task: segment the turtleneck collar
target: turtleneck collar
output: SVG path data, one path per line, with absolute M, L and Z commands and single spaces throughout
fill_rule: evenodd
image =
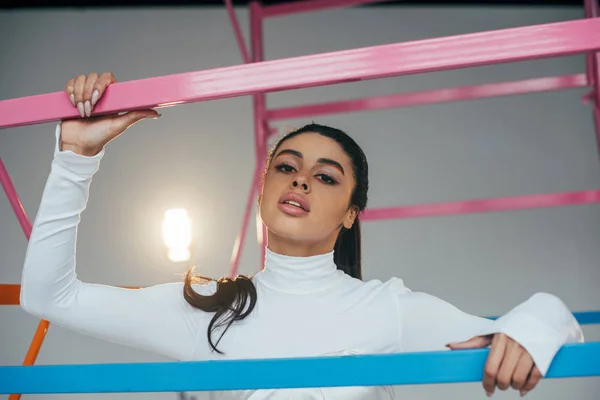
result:
M 343 272 L 338 270 L 334 262 L 333 251 L 325 254 L 305 257 L 288 256 L 279 254 L 272 251 L 266 248 L 265 263 L 264 269 L 254 276 L 255 278 L 270 289 L 277 291 L 291 293 L 308 293 L 323 290 L 337 282 Z

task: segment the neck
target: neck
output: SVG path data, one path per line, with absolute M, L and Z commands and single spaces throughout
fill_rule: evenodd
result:
M 268 232 L 267 239 L 268 249 L 274 253 L 275 253 L 292 257 L 310 257 L 330 253 L 333 251 L 337 237 L 337 233 L 332 235 L 329 239 L 314 242 L 302 241 L 289 239 L 276 235 L 271 232 Z
M 270 289 L 282 292 L 293 293 L 307 293 L 324 290 L 337 282 L 344 273 L 338 270 L 334 262 L 333 251 L 309 256 L 295 256 L 274 252 L 269 245 L 266 251 L 265 265 L 263 270 L 256 275 L 255 279 L 266 286 Z

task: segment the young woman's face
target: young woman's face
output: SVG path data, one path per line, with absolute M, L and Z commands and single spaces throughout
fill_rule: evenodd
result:
M 350 199 L 355 183 L 351 162 L 338 143 L 331 139 L 316 133 L 304 133 L 284 141 L 275 153 L 266 173 L 260 203 L 260 215 L 269 232 L 268 241 L 269 248 L 275 252 L 291 255 L 310 255 L 331 251 L 342 226 L 350 228 L 357 214 L 353 207 L 350 207 Z

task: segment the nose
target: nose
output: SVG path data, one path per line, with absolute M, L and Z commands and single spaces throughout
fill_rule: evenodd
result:
M 309 187 L 305 179 L 300 177 L 296 177 L 292 182 L 292 187 L 295 188 L 300 188 L 306 193 L 310 192 L 309 191 Z

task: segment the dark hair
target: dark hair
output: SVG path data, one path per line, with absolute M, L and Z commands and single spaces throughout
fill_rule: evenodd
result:
M 186 301 L 191 305 L 204 311 L 214 313 L 207 330 L 208 342 L 213 350 L 221 354 L 223 353 L 216 348 L 226 330 L 236 321 L 244 319 L 252 312 L 257 300 L 256 288 L 250 278 L 240 275 L 234 278 L 221 278 L 216 280 L 217 288 L 213 295 L 201 295 L 194 290 L 192 284 L 198 282 L 211 282 L 213 279 L 193 275 L 191 269 L 185 276 L 183 295 Z M 356 183 L 349 202 L 349 207 L 355 207 L 359 213 L 366 209 L 368 197 L 368 164 L 365 155 L 359 145 L 349 136 L 339 129 L 312 123 L 289 133 L 280 139 L 268 155 L 265 172 L 269 169 L 273 157 L 283 142 L 304 133 L 316 133 L 335 140 L 350 158 Z M 357 279 L 362 279 L 360 220 L 358 214 L 350 230 L 342 227 L 335 244 L 334 251 L 334 261 L 338 269 L 350 276 Z M 212 335 L 215 330 L 223 326 L 225 327 L 216 343 L 213 342 Z

